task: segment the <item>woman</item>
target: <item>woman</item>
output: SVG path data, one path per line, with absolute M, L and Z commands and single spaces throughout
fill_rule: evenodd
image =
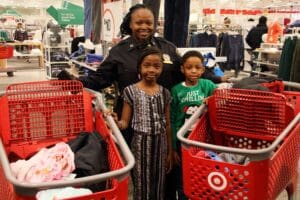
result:
M 110 85 L 115 81 L 118 83 L 119 91 L 122 92 L 125 87 L 133 83 L 137 82 L 138 78 L 137 68 L 136 70 L 137 59 L 142 49 L 143 49 L 147 46 L 156 46 L 163 52 L 164 64 L 163 71 L 158 83 L 169 89 L 176 83 L 183 80 L 180 71 L 180 58 L 176 52 L 176 47 L 171 43 L 162 38 L 154 37 L 154 16 L 152 11 L 143 4 L 137 4 L 132 7 L 124 18 L 120 28 L 121 33 L 123 37 L 129 34 L 129 37 L 123 40 L 111 49 L 108 55 L 98 68 L 97 72 L 85 77 L 80 77 L 79 80 L 83 83 L 85 87 L 97 90 L 104 88 Z

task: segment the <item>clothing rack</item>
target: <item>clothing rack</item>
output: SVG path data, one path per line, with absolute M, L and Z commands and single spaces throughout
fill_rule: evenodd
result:
M 228 27 L 224 27 L 224 24 L 200 24 L 200 27 L 195 28 L 191 29 L 190 33 L 194 33 L 192 34 L 198 33 L 202 33 L 208 31 L 210 31 L 217 34 L 219 33 L 226 32 L 230 34 L 231 32 L 232 34 L 235 33 L 242 34 L 243 29 L 242 28 L 240 25 L 232 25 Z

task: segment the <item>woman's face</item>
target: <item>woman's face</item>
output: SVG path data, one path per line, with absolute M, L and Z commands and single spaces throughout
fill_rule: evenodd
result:
M 132 13 L 130 25 L 130 27 L 132 31 L 132 35 L 135 39 L 140 40 L 147 40 L 153 34 L 154 26 L 154 17 L 151 11 L 147 9 L 141 8 Z

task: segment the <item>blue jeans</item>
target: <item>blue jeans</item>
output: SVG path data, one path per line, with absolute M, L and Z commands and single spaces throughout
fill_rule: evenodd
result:
M 92 26 L 92 7 L 91 2 L 92 4 L 91 0 L 84 0 L 84 35 L 85 39 L 89 39 L 91 38 Z M 102 22 L 97 22 L 100 23 Z
M 164 10 L 165 14 L 164 15 L 165 19 L 164 26 L 164 38 L 175 44 L 178 47 L 186 47 L 188 32 L 188 27 L 190 11 L 190 0 L 165 0 Z
M 143 0 L 143 4 L 144 4 L 150 8 L 153 12 L 154 14 L 155 26 L 156 26 L 158 19 L 160 7 L 161 0 Z

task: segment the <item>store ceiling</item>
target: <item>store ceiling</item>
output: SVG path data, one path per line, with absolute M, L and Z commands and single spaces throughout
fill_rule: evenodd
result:
M 289 8 L 292 6 L 296 7 L 300 7 L 300 5 L 299 0 L 199 0 L 199 2 L 201 2 L 204 7 L 215 8 L 219 7 L 220 8 L 240 8 L 244 9 L 255 8 L 260 8 L 264 9 L 269 8 Z M 33 7 L 38 8 L 46 8 L 52 5 L 56 7 L 60 7 L 62 0 L 47 0 L 49 1 L 43 0 L 1 0 L 0 6 L 22 7 L 24 8 L 28 7 L 33 8 Z M 78 5 L 83 6 L 83 0 L 67 0 L 70 2 L 74 3 Z
M 62 3 L 62 0 L 1 0 L 0 7 L 2 6 L 3 7 L 8 6 L 13 7 L 32 8 L 47 8 L 52 5 L 55 7 L 60 7 Z M 78 5 L 83 6 L 83 0 L 67 0 L 70 2 Z
M 242 9 L 257 8 L 261 9 L 274 8 L 291 8 L 291 6 L 296 7 L 300 6 L 299 0 L 202 0 L 203 2 L 203 6 L 217 8 L 215 7 L 224 8 L 238 8 Z

